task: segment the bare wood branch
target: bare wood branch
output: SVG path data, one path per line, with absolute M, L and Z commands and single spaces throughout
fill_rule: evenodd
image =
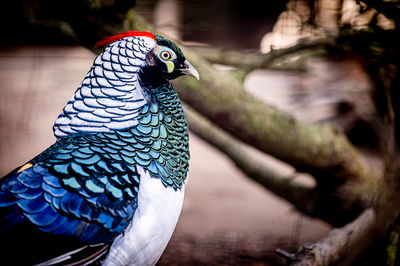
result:
M 319 265 L 350 265 L 372 242 L 375 236 L 375 225 L 376 217 L 373 209 L 366 209 L 357 219 L 341 228 L 330 231 L 325 237 L 315 244 L 307 244 L 304 246 L 296 253 L 290 265 L 294 266 Z

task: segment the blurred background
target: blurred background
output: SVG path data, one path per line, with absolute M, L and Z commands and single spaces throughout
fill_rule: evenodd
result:
M 301 123 L 333 127 L 344 134 L 376 172 L 382 173 L 384 167 L 378 123 L 381 94 L 377 89 L 380 85 L 371 64 L 381 58 L 390 58 L 398 50 L 390 34 L 396 30 L 396 19 L 370 6 L 368 2 L 381 4 L 388 1 L 323 0 L 248 1 L 178 0 L 84 0 L 80 1 L 18 0 L 3 2 L 0 14 L 1 35 L 0 66 L 0 174 L 4 175 L 42 151 L 55 141 L 52 131 L 52 124 L 89 69 L 98 50 L 94 49 L 95 42 L 110 34 L 150 23 L 155 30 L 191 48 L 210 62 L 213 69 L 223 74 L 240 75 L 244 90 L 264 103 L 290 114 Z M 328 219 L 316 218 L 294 206 L 291 202 L 276 195 L 247 176 L 224 154 L 192 132 L 190 136 L 191 157 L 189 179 L 182 214 L 172 239 L 158 265 L 284 265 L 287 259 L 276 254 L 276 248 L 292 252 L 308 242 L 316 242 L 335 226 L 343 225 Z M 310 175 L 310 171 L 298 171 L 296 167 L 246 145 L 246 150 L 270 168 L 284 176 L 293 176 L 299 183 L 318 188 L 318 181 Z M 272 53 L 276 56 L 266 66 L 256 60 Z M 383 250 L 375 248 L 374 256 L 384 260 Z M 387 75 L 392 80 L 397 78 L 397 68 Z M 370 38 L 357 34 L 364 31 L 375 35 Z M 361 265 L 369 256 L 356 262 Z M 362 44 L 368 44 L 369 49 L 363 50 Z M 274 53 L 279 50 L 284 51 L 282 55 Z M 389 1 L 397 7 L 398 1 Z

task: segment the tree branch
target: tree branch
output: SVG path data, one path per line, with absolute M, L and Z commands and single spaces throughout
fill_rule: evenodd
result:
M 271 69 L 304 71 L 304 62 L 308 57 L 326 54 L 326 47 L 331 47 L 335 41 L 331 38 L 319 39 L 321 40 L 312 41 L 305 39 L 294 46 L 277 50 L 273 50 L 267 54 L 263 54 L 257 51 L 237 51 L 207 46 L 203 47 L 190 47 L 191 50 L 199 54 L 204 58 L 211 63 L 215 63 L 234 66 L 249 72 L 255 69 Z
M 184 106 L 190 130 L 203 139 L 218 149 L 230 158 L 236 165 L 243 172 L 249 177 L 272 192 L 285 199 L 305 213 L 312 214 L 315 208 L 314 203 L 318 202 L 314 188 L 296 182 L 293 177 L 286 177 L 278 173 L 267 167 L 256 158 L 245 148 L 244 144 L 225 132 L 215 126 L 187 105 Z
M 291 258 L 290 265 L 294 266 L 323 265 L 349 265 L 371 244 L 374 239 L 375 233 L 374 234 L 375 227 L 374 227 L 376 219 L 373 209 L 366 209 L 357 219 L 341 228 L 330 231 L 325 237 L 315 244 L 306 244 L 290 257 Z

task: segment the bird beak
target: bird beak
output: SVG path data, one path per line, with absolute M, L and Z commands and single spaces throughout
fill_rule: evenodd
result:
M 197 70 L 186 60 L 185 60 L 184 64 L 184 68 L 179 70 L 182 72 L 180 73 L 191 76 L 199 80 L 199 74 Z

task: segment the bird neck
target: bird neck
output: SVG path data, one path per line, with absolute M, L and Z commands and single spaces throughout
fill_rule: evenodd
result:
M 139 72 L 138 77 L 140 83 L 142 87 L 149 88 L 154 88 L 166 86 L 169 82 L 163 76 L 161 71 L 155 67 L 149 66 L 146 66 L 142 67 L 142 71 Z

